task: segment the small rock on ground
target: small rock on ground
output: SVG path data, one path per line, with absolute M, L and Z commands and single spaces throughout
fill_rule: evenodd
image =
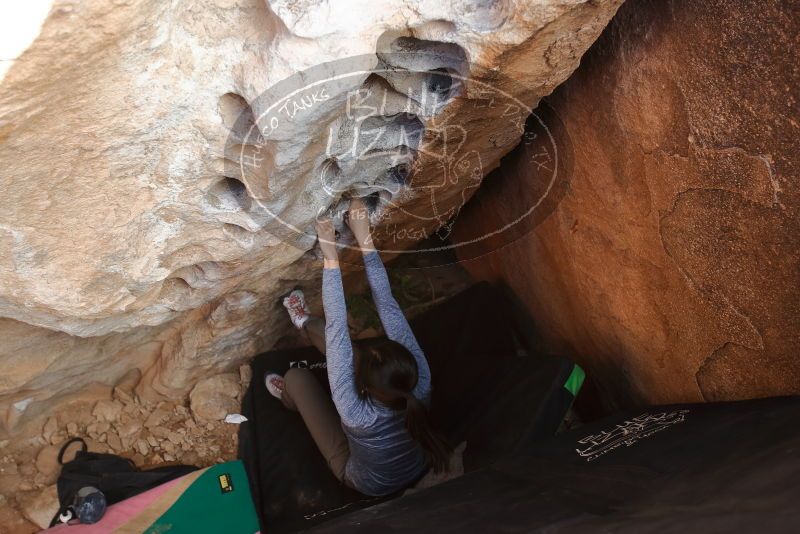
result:
M 60 466 L 58 462 L 58 454 L 61 448 L 53 445 L 49 445 L 42 448 L 39 452 L 36 458 L 36 468 L 43 477 L 46 484 L 50 484 L 54 483 L 60 471 Z
M 25 517 L 39 527 L 45 529 L 49 527 L 50 522 L 57 511 L 59 506 L 56 485 L 51 485 L 41 491 L 26 493 L 19 497 L 19 501 L 20 509 Z
M 196 385 L 190 394 L 190 408 L 195 417 L 205 420 L 222 420 L 229 413 L 236 413 L 239 409 L 239 403 L 237 399 L 241 390 L 240 377 L 236 374 L 231 373 L 218 375 L 204 380 Z

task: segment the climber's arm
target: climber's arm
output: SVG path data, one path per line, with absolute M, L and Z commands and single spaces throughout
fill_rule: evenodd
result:
M 430 372 L 427 360 L 406 318 L 392 293 L 387 274 L 385 268 L 377 251 L 373 250 L 364 254 L 363 258 L 372 295 L 385 332 L 388 338 L 401 344 L 416 358 L 418 369 L 418 381 L 414 392 L 418 397 L 427 396 L 430 386 Z
M 362 425 L 365 417 L 363 401 L 358 397 L 355 385 L 355 378 L 353 366 L 353 350 L 347 323 L 347 313 L 341 274 L 335 243 L 335 232 L 329 219 L 318 223 L 317 228 L 320 245 L 324 258 L 322 293 L 326 325 L 325 331 L 327 366 L 328 377 L 334 404 L 344 424 L 353 427 Z
M 365 267 L 373 298 L 385 332 L 388 338 L 401 344 L 408 349 L 416 359 L 418 368 L 418 382 L 414 392 L 419 397 L 427 396 L 430 388 L 430 372 L 428 362 L 411 329 L 399 305 L 393 295 L 386 271 L 379 255 L 374 246 L 369 229 L 368 214 L 366 209 L 360 200 L 351 201 L 348 223 L 356 238 L 362 251 Z

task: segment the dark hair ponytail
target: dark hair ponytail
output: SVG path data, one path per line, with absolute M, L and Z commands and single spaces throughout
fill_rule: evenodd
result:
M 438 432 L 433 429 L 427 409 L 424 404 L 410 393 L 404 394 L 406 401 L 406 427 L 411 437 L 419 443 L 425 452 L 426 457 L 434 472 L 439 473 L 448 471 L 449 466 L 448 462 L 451 449 Z
M 427 408 L 424 403 L 412 394 L 418 379 L 418 370 L 415 358 L 403 345 L 387 339 L 379 344 L 366 347 L 364 355 L 358 355 L 355 367 L 356 383 L 362 395 L 367 395 L 395 410 L 405 410 L 405 424 L 410 436 L 420 444 L 428 462 L 435 473 L 447 472 L 449 466 L 448 461 L 452 449 L 443 438 L 434 428 Z

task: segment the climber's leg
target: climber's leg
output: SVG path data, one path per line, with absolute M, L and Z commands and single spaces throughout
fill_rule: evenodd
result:
M 264 380 L 265 385 L 269 393 L 277 399 L 282 400 L 282 396 L 285 388 L 285 382 L 284 378 L 280 375 L 275 373 L 269 373 L 265 375 Z
M 282 301 L 283 306 L 287 309 L 290 319 L 296 328 L 302 329 L 305 323 L 310 317 L 306 309 L 305 301 L 303 292 L 299 289 L 295 289 L 288 294 Z
M 314 346 L 324 355 L 326 354 L 325 327 L 325 322 L 322 318 L 314 316 L 308 316 L 308 318 L 304 324 L 303 329 L 310 343 Z
M 345 467 L 350 454 L 348 442 L 341 426 L 341 421 L 331 398 L 309 370 L 300 368 L 291 368 L 284 377 L 285 387 L 281 399 L 287 408 L 299 412 L 315 443 L 325 459 L 334 475 L 341 481 L 344 477 Z
M 324 319 L 309 314 L 306 308 L 304 296 L 301 290 L 295 289 L 283 299 L 283 304 L 286 308 L 293 324 L 298 328 L 304 331 L 310 343 L 314 346 L 324 355 L 326 354 L 325 329 L 325 324 Z

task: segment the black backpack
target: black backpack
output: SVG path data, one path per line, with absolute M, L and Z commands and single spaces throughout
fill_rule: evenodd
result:
M 131 460 L 113 454 L 89 452 L 85 441 L 81 438 L 73 438 L 62 446 L 57 459 L 62 468 L 57 483 L 57 490 L 59 501 L 59 510 L 51 522 L 51 528 L 60 522 L 59 518 L 74 502 L 77 493 L 81 488 L 92 486 L 101 491 L 105 497 L 108 506 L 199 469 L 195 466 L 181 465 L 174 465 L 145 470 L 139 470 Z M 71 461 L 63 464 L 63 456 L 67 448 L 75 442 L 80 442 L 82 447 Z

